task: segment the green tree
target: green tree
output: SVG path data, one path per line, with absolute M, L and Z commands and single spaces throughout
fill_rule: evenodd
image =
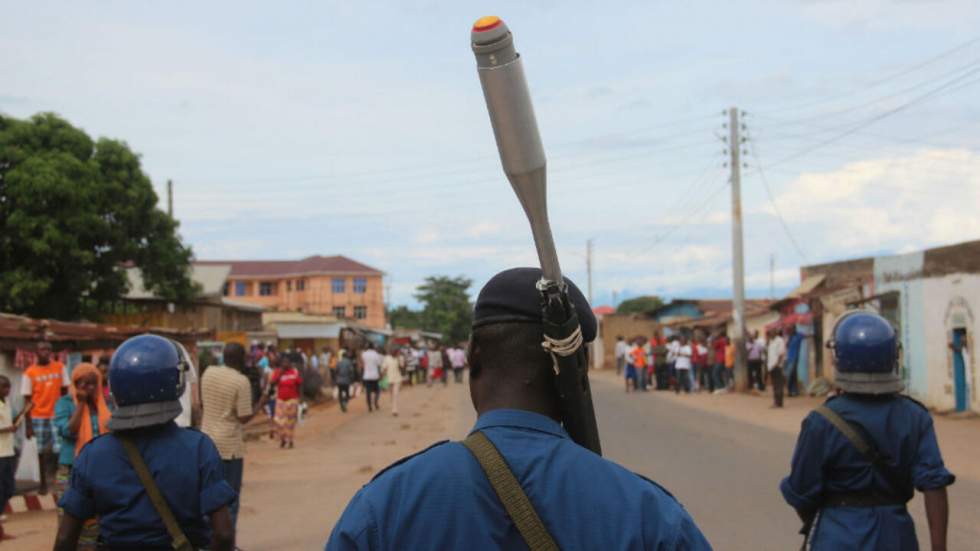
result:
M 421 313 L 422 312 L 410 309 L 406 306 L 402 305 L 388 311 L 387 317 L 392 327 L 396 329 L 423 329 Z
M 416 290 L 415 298 L 424 305 L 421 315 L 422 329 L 442 333 L 444 340 L 453 343 L 462 342 L 469 337 L 472 320 L 472 305 L 469 300 L 468 290 L 472 284 L 471 280 L 462 276 L 454 278 L 446 276 L 430 276 Z
M 54 114 L 38 114 L 25 121 L 0 115 L 0 310 L 42 317 L 69 319 L 95 316 L 101 308 L 123 295 L 127 289 L 125 266 L 132 265 L 141 269 L 146 288 L 168 301 L 181 302 L 193 297 L 197 291 L 188 274 L 193 251 L 181 242 L 175 221 L 156 207 L 158 199 L 146 174 L 142 171 L 139 158 L 124 142 L 103 138 L 93 141 L 86 133 Z
M 646 314 L 662 306 L 663 302 L 658 296 L 641 296 L 622 301 L 618 306 L 616 312 L 622 314 Z

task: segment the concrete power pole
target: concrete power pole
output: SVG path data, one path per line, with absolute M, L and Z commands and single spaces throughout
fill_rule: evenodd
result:
M 729 140 L 732 204 L 732 242 L 733 264 L 733 318 L 735 327 L 732 341 L 735 353 L 734 373 L 736 390 L 740 392 L 748 391 L 748 379 L 745 337 L 744 260 L 741 197 L 740 189 L 741 147 L 739 112 L 736 107 L 730 107 L 729 112 Z
M 173 184 L 172 180 L 167 179 L 167 211 L 169 217 L 173 218 Z
M 771 252 L 770 257 L 770 291 L 769 295 L 771 299 L 775 300 L 774 281 L 775 259 L 775 254 Z
M 593 272 L 592 267 L 592 261 L 593 239 L 587 239 L 586 256 L 588 298 L 589 304 L 594 306 L 593 303 L 593 281 L 592 276 Z

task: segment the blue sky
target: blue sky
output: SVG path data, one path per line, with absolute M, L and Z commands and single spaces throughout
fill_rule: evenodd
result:
M 0 0 L 0 111 L 17 117 L 54 110 L 93 135 L 125 139 L 141 157 L 162 198 L 166 179 L 175 181 L 175 209 L 183 235 L 200 258 L 294 258 L 314 254 L 345 254 L 386 271 L 394 304 L 413 303 L 412 289 L 430 274 L 467 275 L 479 286 L 497 270 L 536 262 L 527 222 L 501 171 L 468 41 L 469 27 L 478 16 L 495 13 L 508 21 L 523 59 L 548 159 L 551 217 L 565 273 L 585 286 L 585 241 L 595 239 L 594 303 L 649 293 L 671 296 L 727 296 L 731 289 L 730 220 L 722 110 L 734 104 L 746 112 L 749 153 L 743 179 L 747 284 L 751 297 L 769 294 L 769 256 L 775 254 L 777 295 L 796 285 L 800 264 L 925 247 L 980 237 L 980 4 L 974 1 L 590 2 L 181 2 L 17 3 Z

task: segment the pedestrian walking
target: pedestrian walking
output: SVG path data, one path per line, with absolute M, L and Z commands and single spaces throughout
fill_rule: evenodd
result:
M 404 361 L 406 373 L 406 379 L 408 383 L 413 386 L 417 383 L 417 372 L 419 368 L 419 358 L 416 350 L 410 345 L 402 348 L 402 356 Z
M 443 364 L 442 354 L 439 346 L 436 346 L 428 350 L 427 354 L 428 368 L 428 380 L 427 384 L 431 387 L 434 381 L 442 378 Z
M 364 383 L 365 391 L 369 412 L 379 409 L 380 392 L 381 366 L 383 358 L 375 349 L 374 344 L 368 344 L 367 349 L 362 352 L 361 357 L 363 368 L 362 379 Z
M 453 370 L 454 379 L 455 383 L 459 384 L 463 383 L 463 374 L 466 363 L 466 352 L 461 347 L 458 346 L 450 348 L 449 352 L 451 365 Z
M 117 406 L 108 424 L 109 432 L 90 441 L 75 458 L 69 487 L 59 503 L 64 510 L 64 517 L 58 529 L 53 551 L 75 551 L 84 521 L 98 517 L 100 549 L 209 549 L 213 551 L 232 551 L 235 537 L 230 508 L 237 495 L 225 480 L 220 455 L 211 438 L 198 431 L 180 428 L 173 421 L 181 411 L 179 398 L 182 393 L 187 362 L 172 341 L 155 335 L 141 335 L 125 341 L 114 354 L 109 368 L 109 383 Z
M 80 363 L 73 368 L 68 394 L 60 398 L 56 404 L 54 422 L 56 432 L 59 442 L 59 464 L 56 476 L 56 493 L 63 496 L 67 489 L 74 460 L 84 445 L 94 438 L 108 431 L 107 425 L 111 415 L 102 393 L 103 386 L 100 371 L 94 366 L 88 363 Z M 78 549 L 91 550 L 96 549 L 98 537 L 98 524 L 96 519 L 89 519 L 84 523 L 78 542 Z M 59 523 L 63 518 L 64 510 L 59 507 L 58 511 Z
M 756 388 L 761 392 L 765 391 L 765 376 L 762 368 L 765 355 L 766 344 L 764 339 L 761 338 L 758 330 L 755 330 L 746 345 L 747 351 L 747 362 L 750 388 Z
M 272 381 L 277 387 L 276 402 L 275 428 L 280 444 L 280 448 L 293 448 L 295 429 L 298 420 L 303 382 L 299 362 L 289 361 L 284 359 L 277 370 L 273 374 Z
M 617 341 L 614 349 L 616 369 L 616 374 L 620 375 L 623 371 L 627 362 L 627 358 L 626 357 L 629 351 L 629 347 L 625 341 L 623 335 L 616 336 Z
M 396 355 L 389 350 L 386 354 L 383 360 L 382 367 L 384 375 L 387 379 L 389 388 L 391 395 L 391 411 L 393 416 L 398 416 L 398 399 L 400 388 L 402 381 L 401 365 Z
M 540 294 L 534 284 L 541 279 L 541 270 L 524 268 L 499 273 L 481 291 L 475 304 L 470 351 L 470 394 L 479 419 L 466 443 L 445 441 L 385 469 L 355 495 L 333 529 L 326 546 L 327 551 L 418 549 L 711 549 L 685 509 L 663 488 L 573 442 L 562 427 L 552 357 L 542 349 L 543 334 Z M 583 294 L 568 279 L 569 297 L 579 315 L 584 343 L 594 340 L 597 323 Z M 610 511 L 648 512 L 639 523 L 633 514 L 598 514 Z M 471 449 L 483 450 L 478 457 Z
M 918 549 L 914 523 L 907 510 L 907 504 L 918 490 L 923 493 L 932 550 L 945 550 L 949 509 L 946 487 L 956 480 L 944 465 L 930 414 L 923 405 L 900 393 L 905 389 L 899 371 L 899 346 L 895 329 L 882 316 L 866 311 L 856 311 L 843 315 L 835 325 L 830 343 L 834 365 L 835 383 L 842 392 L 808 415 L 803 422 L 792 461 L 791 473 L 779 484 L 783 496 L 802 518 L 810 550 L 912 551 Z
M 25 438 L 36 438 L 40 469 L 40 486 L 39 493 L 43 495 L 48 493 L 48 484 L 53 481 L 56 474 L 58 461 L 58 447 L 54 424 L 54 410 L 57 400 L 67 393 L 70 380 L 65 367 L 62 363 L 51 358 L 52 350 L 50 343 L 43 341 L 37 344 L 36 353 L 36 362 L 24 372 L 21 382 L 21 393 L 24 399 L 27 422 L 25 426 Z
M 682 390 L 686 393 L 692 392 L 693 378 L 693 364 L 692 359 L 694 347 L 688 341 L 686 336 L 681 335 L 679 339 L 675 354 L 675 364 L 677 383 L 675 392 L 679 394 Z
M 786 345 L 784 339 L 778 330 L 773 330 L 769 340 L 767 354 L 767 366 L 773 391 L 774 402 L 772 407 L 779 408 L 783 407 L 784 379 L 783 365 L 786 353 Z
M 262 401 L 253 409 L 251 384 L 243 372 L 245 368 L 245 349 L 240 343 L 225 343 L 221 364 L 209 367 L 202 376 L 201 387 L 201 397 L 203 409 L 201 431 L 211 438 L 218 450 L 224 479 L 236 494 L 236 498 L 230 505 L 232 528 L 236 527 L 243 479 L 245 447 L 244 438 L 244 427 L 264 405 Z M 186 369 L 192 368 L 187 364 Z
M 335 383 L 338 388 L 338 398 L 342 412 L 346 413 L 348 403 L 350 399 L 350 388 L 356 377 L 356 368 L 354 363 L 351 358 L 352 354 L 349 351 L 338 361 L 335 378 Z

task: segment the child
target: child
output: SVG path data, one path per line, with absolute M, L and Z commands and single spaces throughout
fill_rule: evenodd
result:
M 0 513 L 4 510 L 10 498 L 14 495 L 15 487 L 15 474 L 17 463 L 17 459 L 14 448 L 14 434 L 22 418 L 22 414 L 14 418 L 12 405 L 8 399 L 11 388 L 10 380 L 4 376 L 0 375 Z M 11 539 L 13 536 L 5 536 L 1 525 L 0 527 L 0 539 Z

